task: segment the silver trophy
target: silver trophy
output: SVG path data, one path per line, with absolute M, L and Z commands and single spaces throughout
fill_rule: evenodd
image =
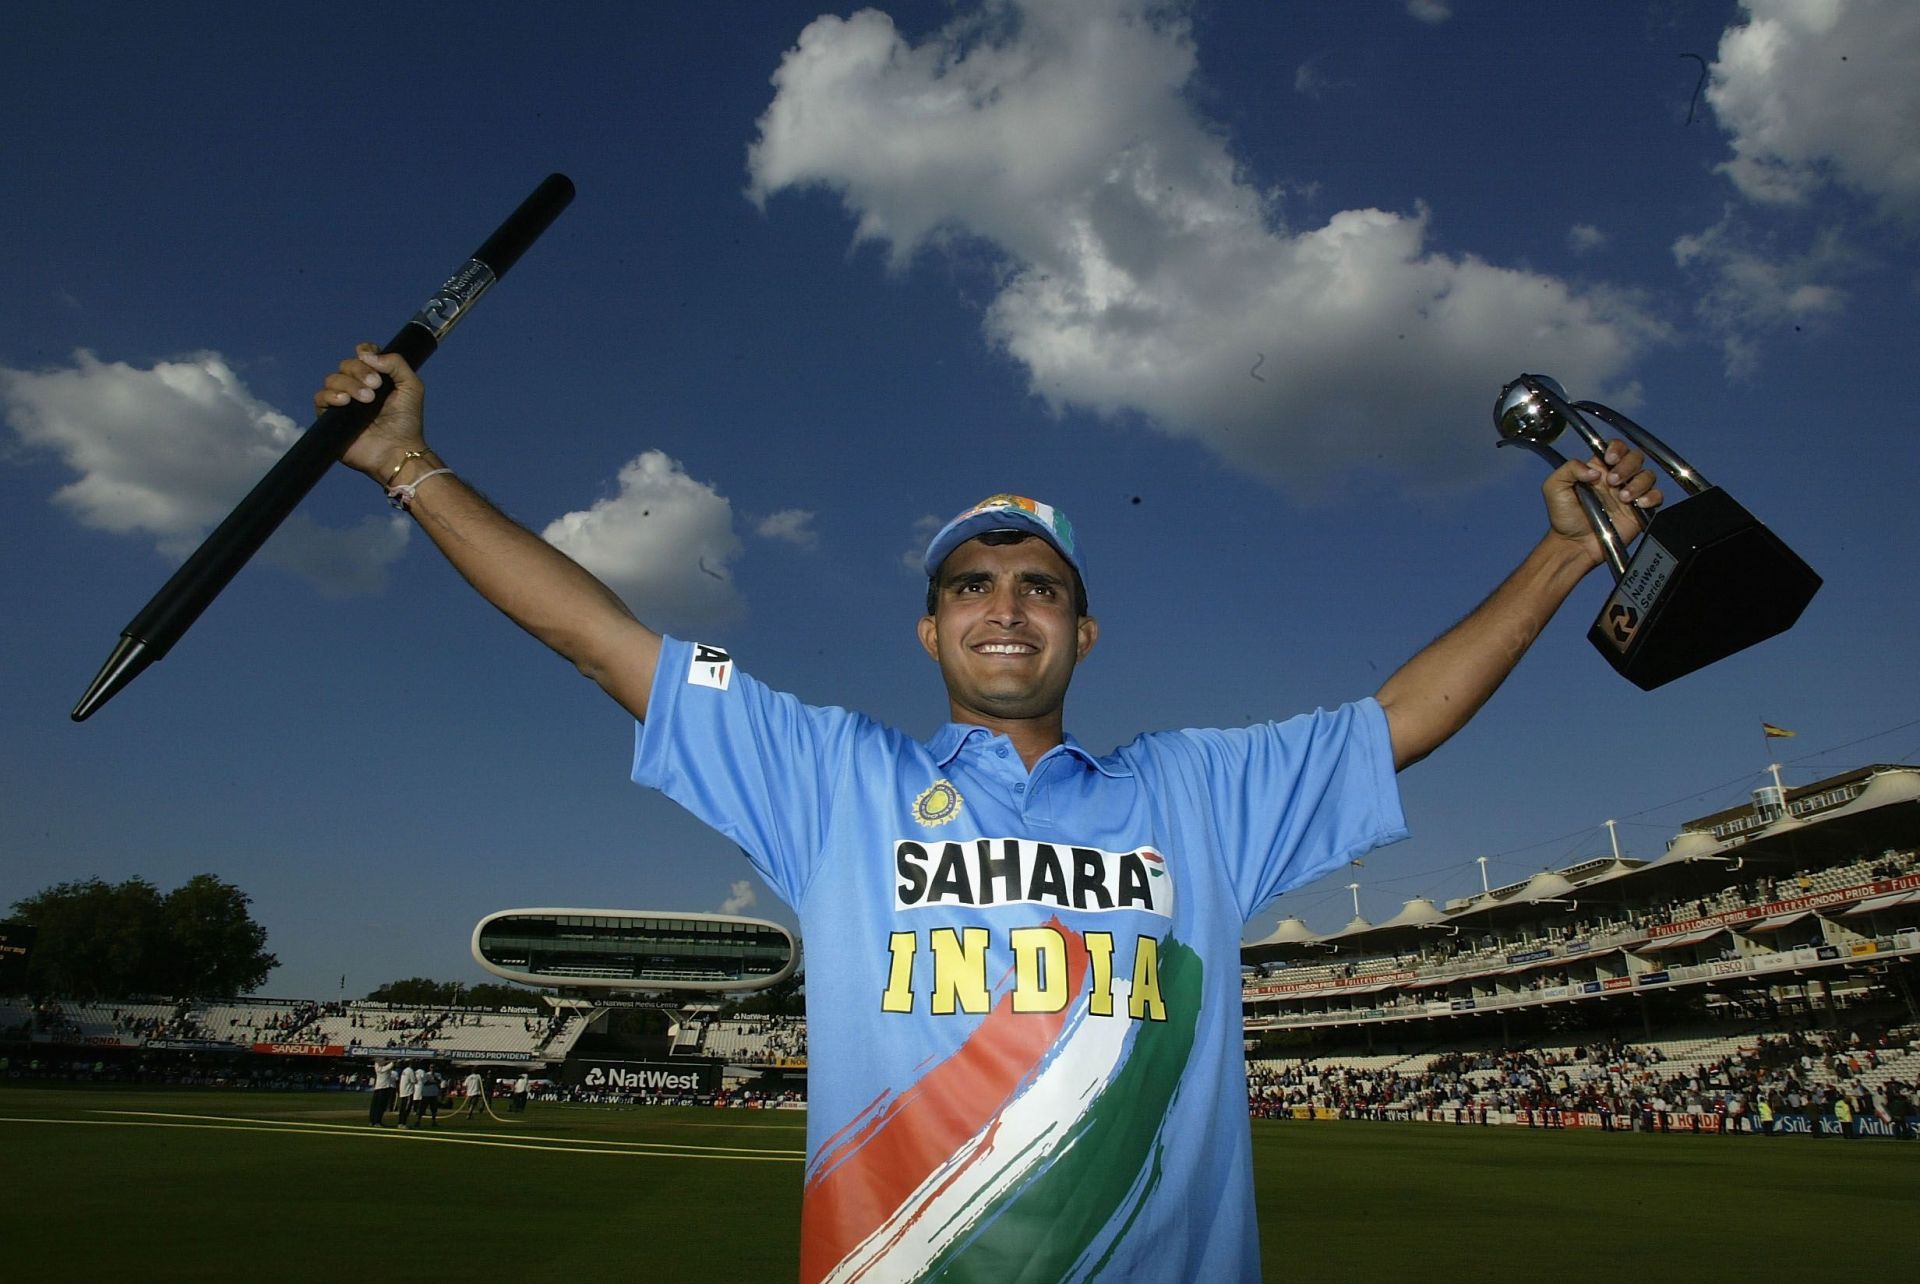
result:
M 1571 426 L 1596 458 L 1604 456 L 1606 440 L 1591 420 L 1598 420 L 1641 450 L 1688 495 L 1653 515 L 1640 544 L 1632 550 L 1608 517 L 1598 494 L 1582 483 L 1576 496 L 1601 543 L 1616 584 L 1589 633 L 1589 639 L 1618 672 L 1647 691 L 1790 628 L 1823 582 L 1794 552 L 1724 491 L 1712 485 L 1664 442 L 1616 410 L 1594 401 L 1569 402 L 1560 384 L 1544 375 L 1523 374 L 1502 389 L 1493 411 L 1502 446 L 1517 445 L 1533 451 L 1555 469 L 1567 461 L 1551 443 Z

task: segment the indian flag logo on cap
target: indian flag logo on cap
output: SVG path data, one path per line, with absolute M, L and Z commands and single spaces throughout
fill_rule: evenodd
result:
M 1027 497 L 1011 494 L 999 494 L 989 497 L 955 519 L 955 524 L 977 515 L 1012 509 L 1020 511 L 1043 525 L 1051 532 L 1063 551 L 1071 555 L 1074 551 L 1074 536 L 1071 524 L 1065 516 L 1052 506 Z

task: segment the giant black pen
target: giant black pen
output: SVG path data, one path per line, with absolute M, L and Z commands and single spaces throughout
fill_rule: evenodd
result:
M 376 415 L 391 385 L 383 384 L 371 403 L 354 402 L 324 411 L 131 621 L 113 652 L 73 710 L 72 720 L 83 721 L 172 647 Z M 533 191 L 382 350 L 400 354 L 417 370 L 436 350 L 451 328 L 492 284 L 502 277 L 571 202 L 575 187 L 565 175 L 552 174 Z

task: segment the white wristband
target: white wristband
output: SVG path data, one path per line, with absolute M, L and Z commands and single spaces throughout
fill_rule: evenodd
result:
M 386 493 L 390 504 L 396 509 L 409 512 L 418 487 L 427 480 L 442 474 L 451 474 L 453 469 L 442 467 L 423 474 L 411 483 L 387 487 Z

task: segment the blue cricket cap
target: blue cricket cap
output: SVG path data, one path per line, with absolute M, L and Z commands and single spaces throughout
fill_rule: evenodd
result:
M 962 543 L 989 532 L 1014 531 L 1037 536 L 1048 542 L 1079 576 L 1082 590 L 1086 588 L 1086 573 L 1075 539 L 1072 525 L 1058 509 L 1030 498 L 1009 494 L 997 494 L 981 501 L 948 522 L 932 539 L 925 553 L 924 569 L 930 579 L 935 577 L 941 564 Z

